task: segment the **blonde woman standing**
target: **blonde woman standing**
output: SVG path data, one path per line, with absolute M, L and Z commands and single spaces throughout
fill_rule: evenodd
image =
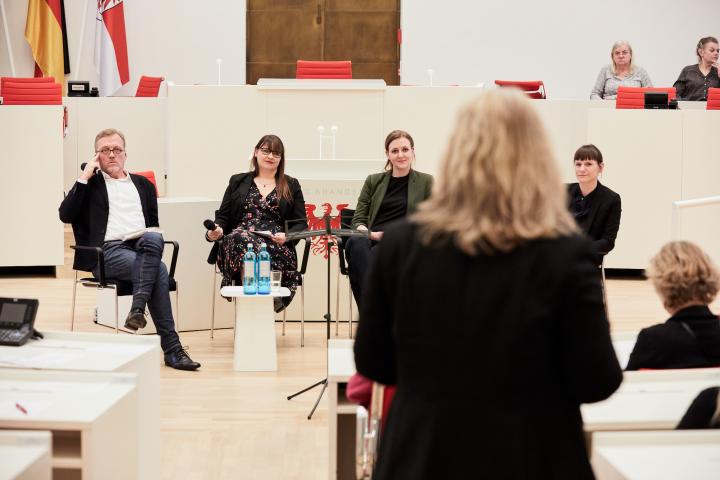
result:
M 355 345 L 357 372 L 375 381 L 398 386 L 381 441 L 375 479 L 451 479 L 472 476 L 509 479 L 540 478 L 593 479 L 584 440 L 580 404 L 607 399 L 619 386 L 623 377 L 611 343 L 592 243 L 581 235 L 566 207 L 566 194 L 542 122 L 528 100 L 519 92 L 498 88 L 463 107 L 442 161 L 433 193 L 411 218 L 387 229 L 371 267 Z

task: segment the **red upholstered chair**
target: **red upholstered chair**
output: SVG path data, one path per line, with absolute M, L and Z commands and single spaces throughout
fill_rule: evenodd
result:
M 136 93 L 136 97 L 158 97 L 160 86 L 163 81 L 164 81 L 164 77 L 157 77 L 141 76 Z
M 3 103 L 6 105 L 62 105 L 62 89 L 61 85 L 53 82 L 51 77 L 50 81 L 38 82 L 14 81 L 14 79 L 6 78 L 2 82 L 2 89 Z
M 509 87 L 518 88 L 526 93 L 532 99 L 546 99 L 546 93 L 543 81 L 517 81 L 495 80 L 495 85 L 502 87 Z
M 632 87 L 620 86 L 618 89 L 618 94 L 616 98 L 616 109 L 644 109 L 644 96 L 645 92 L 659 92 L 668 94 L 668 101 L 672 100 L 676 98 L 676 90 L 672 87 Z
M 4 84 L 8 81 L 18 83 L 54 83 L 54 77 L 0 77 L 0 96 L 2 96 L 2 89 Z
M 720 110 L 720 88 L 708 88 L 707 110 Z
M 159 198 L 159 191 L 158 191 L 156 179 L 154 171 L 150 170 L 151 171 L 147 171 L 131 172 L 136 175 L 140 175 L 145 177 L 155 186 L 156 194 Z
M 352 79 L 352 65 L 351 61 L 312 61 L 298 60 L 296 66 L 296 79 Z

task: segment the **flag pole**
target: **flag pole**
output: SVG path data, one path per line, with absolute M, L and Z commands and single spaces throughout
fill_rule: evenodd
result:
M 81 26 L 81 31 L 79 43 L 76 58 L 76 65 L 74 71 L 74 80 L 78 80 L 79 73 L 80 69 L 81 56 L 84 44 L 87 16 L 89 0 L 85 0 L 84 5 L 82 21 Z
M 5 7 L 4 0 L 0 0 L 0 12 L 2 15 L 3 21 L 3 25 L 9 58 L 11 69 L 11 73 L 14 78 L 16 76 L 16 72 L 15 68 L 12 48 L 10 40 L 8 27 L 7 22 L 7 16 Z

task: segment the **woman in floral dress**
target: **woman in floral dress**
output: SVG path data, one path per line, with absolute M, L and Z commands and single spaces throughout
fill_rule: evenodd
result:
M 297 270 L 297 256 L 294 243 L 286 240 L 286 232 L 302 231 L 308 228 L 302 191 L 296 179 L 285 174 L 285 152 L 281 139 L 274 135 L 264 135 L 255 147 L 249 172 L 232 175 L 215 218 L 216 229 L 206 233 L 206 238 L 210 241 L 224 240 L 214 244 L 208 262 L 216 263 L 223 275 L 222 286 L 230 285 L 234 279 L 239 279 L 242 274 L 242 260 L 250 242 L 255 252 L 260 251 L 260 245 L 264 242 L 271 257 L 271 269 L 282 271 L 282 285 L 289 288 L 293 296 L 301 278 Z M 276 310 L 280 311 L 291 302 L 292 296 L 276 304 Z M 268 238 L 250 233 L 254 231 L 270 232 L 272 237 Z

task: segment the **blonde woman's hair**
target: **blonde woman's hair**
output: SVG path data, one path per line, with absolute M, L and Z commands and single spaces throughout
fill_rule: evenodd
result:
M 667 309 L 673 310 L 691 303 L 709 304 L 714 300 L 718 292 L 720 277 L 717 270 L 706 253 L 699 247 L 693 243 L 686 241 L 676 241 L 665 244 L 660 250 L 650 261 L 650 265 L 646 272 Z
M 566 188 L 561 182 L 560 174 L 542 123 L 530 101 L 521 93 L 512 89 L 496 89 L 483 94 L 461 110 L 441 164 L 431 197 L 421 205 L 413 218 L 419 225 L 422 242 L 428 244 L 442 237 L 451 238 L 461 251 L 474 255 L 480 249 L 486 253 L 507 252 L 533 239 L 558 237 L 578 231 L 575 222 L 568 212 L 566 202 Z
M 617 69 L 614 58 L 614 50 L 621 46 L 625 46 L 628 48 L 630 55 L 629 70 L 632 74 L 635 70 L 634 61 L 634 56 L 632 48 L 628 41 L 623 40 L 619 40 L 614 43 L 611 49 L 610 55 L 612 68 L 611 70 L 613 74 L 616 73 Z

